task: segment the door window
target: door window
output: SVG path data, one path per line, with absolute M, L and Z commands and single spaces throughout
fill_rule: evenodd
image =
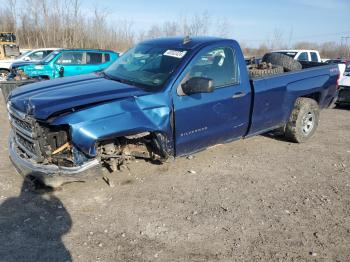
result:
M 196 77 L 203 77 L 212 79 L 216 88 L 237 84 L 239 83 L 239 72 L 238 65 L 235 53 L 232 48 L 226 47 L 219 47 L 211 50 L 203 55 L 201 55 L 192 68 L 189 74 L 189 78 Z
M 78 65 L 85 64 L 83 60 L 83 52 L 64 52 L 59 59 L 58 58 L 57 64 L 68 65 Z
M 308 61 L 308 53 L 307 52 L 303 52 L 298 56 L 298 60 L 301 61 Z
M 110 60 L 110 54 L 108 53 L 106 53 L 104 54 L 105 58 L 105 62 L 109 62 Z
M 87 52 L 87 58 L 86 56 L 87 62 L 87 64 L 99 64 L 103 63 L 103 54 L 101 53 L 91 52 Z
M 311 52 L 311 61 L 316 62 L 318 62 L 318 57 L 316 52 Z

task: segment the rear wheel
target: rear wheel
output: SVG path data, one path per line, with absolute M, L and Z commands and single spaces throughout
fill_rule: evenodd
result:
M 308 98 L 298 98 L 295 103 L 295 105 L 288 122 L 285 128 L 285 136 L 290 140 L 297 143 L 301 143 L 306 141 L 313 136 L 318 126 L 319 118 L 319 108 L 317 103 L 315 100 Z

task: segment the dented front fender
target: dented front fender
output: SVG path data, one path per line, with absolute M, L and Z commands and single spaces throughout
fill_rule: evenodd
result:
M 171 109 L 169 96 L 159 93 L 136 97 L 132 97 L 120 100 L 113 101 L 83 109 L 69 114 L 58 117 L 51 122 L 51 125 L 69 125 L 71 138 L 73 144 L 86 154 L 92 157 L 96 156 L 96 142 L 124 136 L 131 135 L 143 132 L 161 132 L 165 134 L 168 139 L 167 144 L 173 148 L 173 143 L 172 139 L 173 135 L 170 121 Z

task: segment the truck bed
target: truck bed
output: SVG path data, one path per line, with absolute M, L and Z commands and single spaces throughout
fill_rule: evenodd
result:
M 339 71 L 337 65 L 327 64 L 315 62 L 302 62 L 303 69 L 299 71 L 286 72 L 282 74 L 263 77 L 261 78 L 251 79 L 252 99 L 252 107 L 250 129 L 247 136 L 249 136 L 275 128 L 288 121 L 294 103 L 296 98 L 304 96 L 314 98 L 318 103 L 321 109 L 329 106 L 337 90 L 336 81 L 339 75 Z

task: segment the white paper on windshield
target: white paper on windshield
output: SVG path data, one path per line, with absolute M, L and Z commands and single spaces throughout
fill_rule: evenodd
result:
M 168 50 L 163 54 L 166 56 L 168 56 L 178 58 L 180 59 L 184 57 L 187 52 L 188 51 L 180 51 L 172 50 Z

